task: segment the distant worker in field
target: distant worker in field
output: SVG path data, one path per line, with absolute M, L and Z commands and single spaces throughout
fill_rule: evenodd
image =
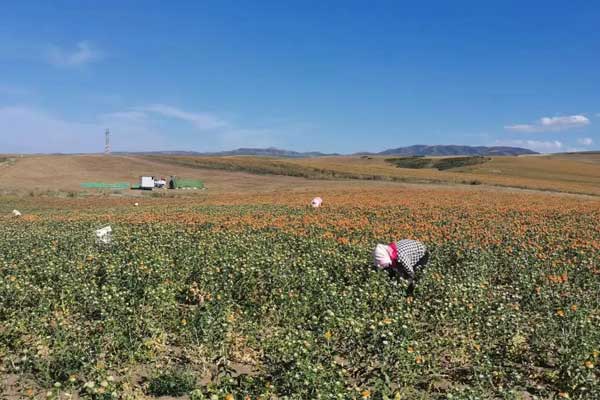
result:
M 323 201 L 321 197 L 315 197 L 311 202 L 311 206 L 314 208 L 318 208 L 321 207 Z
M 427 263 L 429 258 L 429 252 L 424 244 L 415 240 L 404 239 L 397 242 L 390 243 L 389 245 L 377 244 L 373 252 L 374 264 L 376 268 L 385 270 L 393 277 L 397 278 L 399 277 L 408 280 L 408 288 L 407 293 L 412 294 L 415 285 L 416 273 L 423 269 Z

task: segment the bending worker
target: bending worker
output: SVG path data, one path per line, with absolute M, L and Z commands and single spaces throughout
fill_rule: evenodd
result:
M 427 264 L 429 256 L 426 246 L 422 243 L 415 240 L 404 239 L 397 242 L 386 245 L 378 243 L 373 252 L 374 261 L 375 267 L 388 271 L 392 277 L 400 277 L 408 280 L 409 283 L 407 292 L 410 294 L 414 291 L 415 274 Z

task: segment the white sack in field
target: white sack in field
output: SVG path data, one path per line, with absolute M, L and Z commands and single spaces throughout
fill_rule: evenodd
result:
M 107 244 L 111 243 L 111 239 L 112 239 L 111 235 L 112 229 L 110 226 L 107 226 L 102 228 L 95 231 L 97 242 Z

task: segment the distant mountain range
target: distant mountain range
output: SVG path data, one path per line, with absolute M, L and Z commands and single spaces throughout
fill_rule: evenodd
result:
M 443 156 L 466 155 L 493 156 L 511 156 L 527 154 L 538 154 L 538 153 L 528 149 L 516 147 L 500 146 L 487 147 L 483 146 L 442 145 L 435 145 L 431 146 L 425 145 L 412 145 L 414 146 L 402 147 L 393 149 L 389 149 L 375 154 L 380 155 L 420 156 Z
M 413 145 L 413 146 L 394 148 L 375 153 L 369 152 L 361 152 L 353 154 L 355 155 L 380 155 L 413 156 L 444 156 L 467 155 L 492 156 L 510 156 L 530 154 L 538 154 L 538 153 L 528 149 L 516 147 L 500 146 L 495 146 L 491 147 L 481 146 L 441 145 Z M 257 156 L 286 157 L 298 158 L 307 157 L 338 156 L 342 154 L 335 153 L 307 152 L 299 152 L 269 147 L 271 148 L 240 148 L 232 151 L 210 152 L 178 151 L 163 151 L 132 153 L 120 153 L 124 154 L 168 155 L 199 156 L 234 156 L 238 155 Z
M 128 153 L 129 154 L 161 155 L 171 155 L 194 156 L 262 156 L 279 157 L 302 158 L 328 156 L 338 156 L 342 154 L 334 153 L 308 152 L 298 152 L 270 147 L 268 148 L 241 148 L 229 151 L 213 152 L 178 151 L 158 151 L 150 152 Z
M 203 153 L 203 155 L 226 156 L 244 155 L 261 156 L 291 157 L 299 158 L 304 157 L 311 157 L 332 156 L 341 155 L 337 153 L 323 153 L 314 151 L 312 152 L 299 152 L 271 147 L 267 148 L 240 148 L 235 150 L 209 153 Z

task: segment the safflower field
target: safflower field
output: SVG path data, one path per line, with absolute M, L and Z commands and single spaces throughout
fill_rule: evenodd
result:
M 45 398 L 126 399 L 149 398 L 235 399 L 600 399 L 600 202 L 596 198 L 503 191 L 410 188 L 389 186 L 376 190 L 339 190 L 324 194 L 323 208 L 309 208 L 310 194 L 280 193 L 183 199 L 147 198 L 134 208 L 130 199 L 50 199 L 42 203 L 30 199 L 22 218 L 0 217 L 0 370 L 2 398 Z M 407 237 L 421 240 L 430 248 L 431 258 L 412 297 L 405 294 L 405 285 L 370 267 L 372 246 Z M 114 235 L 110 245 L 96 243 L 93 231 L 110 224 Z M 4 216 L 21 200 L 8 199 L 0 207 Z

